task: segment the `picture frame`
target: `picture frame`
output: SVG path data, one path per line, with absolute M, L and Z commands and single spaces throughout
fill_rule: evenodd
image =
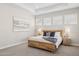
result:
M 29 31 L 30 25 L 29 20 L 21 17 L 13 16 L 13 31 Z

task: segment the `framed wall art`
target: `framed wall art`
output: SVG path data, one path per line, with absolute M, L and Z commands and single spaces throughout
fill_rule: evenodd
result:
M 28 31 L 30 27 L 30 24 L 28 19 L 21 18 L 19 17 L 13 16 L 13 30 L 16 31 Z

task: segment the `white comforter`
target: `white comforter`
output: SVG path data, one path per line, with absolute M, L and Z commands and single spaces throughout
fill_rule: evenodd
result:
M 36 37 L 31 37 L 34 41 L 34 39 L 38 41 L 44 42 L 48 42 L 49 41 L 45 41 L 47 40 L 43 39 L 43 36 L 34 36 Z M 54 37 L 57 38 L 57 42 L 55 43 L 56 47 L 57 48 L 58 48 L 62 41 L 62 38 L 59 36 Z M 50 43 L 51 43 L 53 42 L 49 42 Z

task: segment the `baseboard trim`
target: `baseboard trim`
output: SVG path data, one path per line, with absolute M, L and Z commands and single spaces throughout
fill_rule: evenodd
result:
M 21 41 L 23 42 L 12 43 L 14 44 L 7 45 L 3 47 L 0 47 L 0 49 L 3 49 L 8 48 L 14 46 L 25 43 L 25 41 Z
M 74 43 L 72 44 L 71 45 L 71 46 L 75 46 L 79 47 L 79 44 Z
M 3 47 L 0 47 L 0 49 L 4 49 L 7 48 L 18 45 L 25 43 L 27 42 L 25 41 L 21 41 L 23 42 L 12 43 L 14 44 L 7 45 Z M 70 45 L 73 46 L 79 47 L 79 44 L 74 43 L 72 44 Z

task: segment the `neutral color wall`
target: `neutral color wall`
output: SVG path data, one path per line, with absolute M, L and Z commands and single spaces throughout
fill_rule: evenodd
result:
M 65 10 L 54 12 L 53 12 L 46 14 L 35 16 L 37 17 L 39 16 L 46 17 L 52 16 L 50 17 L 57 15 L 63 15 L 73 13 L 77 13 L 78 17 L 77 18 L 77 24 L 73 25 L 67 25 L 70 27 L 72 38 L 71 37 L 72 41 L 72 44 L 79 44 L 79 36 L 78 38 L 79 34 L 79 8 L 74 8 L 72 9 Z M 60 27 L 60 25 L 58 26 L 54 25 L 56 26 L 51 26 L 46 28 L 51 28 L 55 29 L 55 28 L 59 29 L 63 29 L 65 25 L 61 25 Z
M 31 12 L 30 12 L 27 10 L 22 9 L 19 7 L 15 5 L 11 4 L 0 4 L 0 48 L 3 48 L 9 46 L 7 45 L 16 44 L 17 43 L 26 41 L 26 38 L 31 35 L 33 35 L 34 31 L 34 17 Z M 12 16 L 16 16 L 24 18 L 27 20 L 30 20 L 31 29 L 27 32 L 26 31 L 22 32 L 13 32 L 13 25 L 12 27 L 13 23 L 12 20 L 13 22 Z

